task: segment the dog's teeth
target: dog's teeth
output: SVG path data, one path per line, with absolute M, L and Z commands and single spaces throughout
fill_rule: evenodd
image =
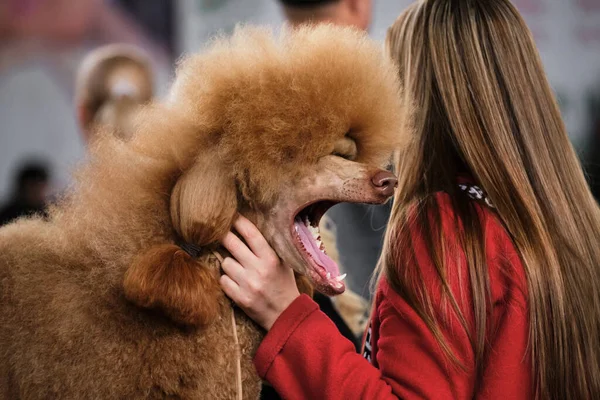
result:
M 340 282 L 345 279 L 345 277 L 348 275 L 345 273 L 337 277 L 336 278 L 337 281 Z
M 331 278 L 331 273 L 329 272 L 328 271 L 326 276 L 328 280 L 329 279 Z

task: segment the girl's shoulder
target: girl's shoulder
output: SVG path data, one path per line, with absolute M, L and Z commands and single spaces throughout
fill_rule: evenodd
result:
M 440 219 L 434 229 L 442 229 L 445 237 L 455 237 L 458 230 L 464 230 L 464 222 L 456 208 L 457 202 L 462 206 L 467 204 L 473 206 L 477 213 L 478 218 L 482 233 L 484 235 L 483 239 L 494 239 L 492 240 L 485 240 L 485 246 L 488 251 L 492 250 L 495 252 L 501 251 L 509 254 L 516 254 L 516 250 L 510 234 L 506 229 L 492 201 L 484 190 L 479 185 L 463 180 L 457 184 L 457 190 L 454 195 L 450 195 L 448 192 L 440 191 L 433 194 L 437 207 L 439 211 Z
M 492 202 L 484 191 L 476 184 L 465 182 L 459 182 L 457 191 L 452 195 L 444 191 L 433 193 L 435 211 L 430 208 L 426 211 L 429 215 L 427 229 L 422 226 L 423 219 L 413 219 L 403 234 L 410 234 L 409 238 L 397 238 L 399 242 L 410 243 L 409 250 L 410 258 L 403 252 L 397 252 L 395 266 L 406 274 L 408 269 L 419 270 L 416 274 L 430 292 L 441 294 L 444 286 L 435 259 L 442 253 L 432 254 L 433 248 L 444 248 L 443 257 L 446 257 L 444 276 L 450 290 L 455 293 L 462 292 L 464 288 L 470 287 L 470 278 L 474 269 L 487 268 L 492 296 L 496 299 L 506 298 L 508 291 L 518 293 L 519 302 L 524 304 L 527 290 L 526 277 L 520 256 L 511 236 L 505 227 Z M 461 218 L 458 208 L 466 204 L 474 206 L 480 227 L 477 237 L 470 235 L 464 235 L 465 223 Z M 477 265 L 468 265 L 466 254 L 474 243 L 468 241 L 477 241 L 483 245 L 485 260 Z M 381 289 L 390 289 L 386 278 L 381 280 Z M 443 243 L 436 243 L 437 239 Z
M 456 185 L 456 189 L 452 195 L 446 191 L 440 191 L 436 192 L 431 196 L 437 201 L 437 207 L 441 210 L 441 215 L 447 218 L 451 217 L 456 221 L 458 214 L 455 208 L 457 203 L 463 205 L 468 203 L 474 205 L 478 212 L 481 220 L 485 222 L 487 218 L 493 217 L 494 222 L 502 224 L 498 218 L 495 206 L 485 191 L 478 185 L 468 180 L 461 179 Z

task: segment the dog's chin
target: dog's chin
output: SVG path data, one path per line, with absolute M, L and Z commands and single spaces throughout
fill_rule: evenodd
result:
M 291 235 L 295 246 L 302 260 L 306 270 L 305 274 L 311 281 L 317 290 L 322 293 L 328 295 L 335 295 L 343 293 L 346 289 L 343 280 L 347 274 L 341 275 L 338 264 L 328 256 L 320 235 L 319 224 L 321 218 L 329 208 L 336 204 L 336 202 L 325 200 L 319 200 L 304 205 L 295 211 L 291 227 Z

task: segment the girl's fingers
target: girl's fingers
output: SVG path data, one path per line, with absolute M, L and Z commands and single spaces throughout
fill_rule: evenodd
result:
M 252 264 L 256 261 L 257 257 L 255 255 L 242 240 L 233 233 L 232 232 L 228 232 L 222 241 L 223 245 L 240 264 L 247 266 Z
M 234 223 L 234 227 L 238 233 L 242 236 L 254 254 L 259 258 L 264 258 L 265 256 L 272 257 L 275 253 L 262 234 L 254 224 L 246 218 L 240 215 Z
M 237 261 L 230 257 L 226 257 L 221 264 L 221 267 L 227 276 L 239 286 L 243 282 L 246 280 L 244 267 Z
M 241 290 L 238 284 L 227 275 L 222 275 L 219 280 L 221 287 L 226 295 L 232 300 L 238 304 L 241 300 Z

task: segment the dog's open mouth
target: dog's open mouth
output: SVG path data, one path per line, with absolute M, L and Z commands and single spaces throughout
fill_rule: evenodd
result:
M 319 222 L 326 211 L 337 203 L 330 201 L 318 201 L 307 206 L 299 211 L 294 218 L 293 227 L 293 231 L 297 246 L 309 265 L 309 274 L 318 290 L 331 295 L 343 293 L 345 289 L 343 280 L 347 274 L 340 275 L 339 267 L 327 254 L 321 239 L 319 227 Z

